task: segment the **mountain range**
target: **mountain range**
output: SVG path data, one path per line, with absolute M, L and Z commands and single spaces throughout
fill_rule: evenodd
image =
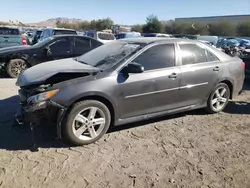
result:
M 43 21 L 35 23 L 27 23 L 27 25 L 29 25 L 39 27 L 56 27 L 56 24 L 58 21 L 66 23 L 76 23 L 84 20 L 80 19 L 72 18 L 61 17 L 57 17 L 59 18 L 52 18 L 45 21 Z

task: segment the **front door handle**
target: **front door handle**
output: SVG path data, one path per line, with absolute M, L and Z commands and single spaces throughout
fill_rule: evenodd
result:
M 219 71 L 220 70 L 218 66 L 217 66 L 212 70 L 215 71 Z
M 173 72 L 170 76 L 169 74 L 169 78 L 174 79 L 178 77 L 178 74 L 174 73 Z

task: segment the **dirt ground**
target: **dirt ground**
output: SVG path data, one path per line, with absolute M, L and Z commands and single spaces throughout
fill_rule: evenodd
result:
M 14 84 L 16 80 L 6 79 L 0 79 L 0 187 L 27 188 L 31 187 L 68 188 L 73 187 L 77 188 L 92 187 L 102 188 L 106 187 L 117 188 L 143 188 L 188 187 L 193 188 L 198 187 L 215 188 L 219 187 L 226 188 L 232 187 L 243 188 L 250 188 L 250 87 L 246 86 L 246 91 L 234 101 L 229 104 L 225 112 L 213 115 L 208 115 L 202 110 L 194 111 L 152 120 L 114 128 L 97 143 L 82 147 L 74 147 L 70 148 L 54 138 L 50 126 L 45 124 L 43 129 L 37 132 L 37 136 L 43 134 L 44 136 L 38 139 L 39 151 L 34 153 L 29 150 L 31 142 L 30 133 L 16 133 L 11 130 L 11 119 L 18 105 L 17 88 Z

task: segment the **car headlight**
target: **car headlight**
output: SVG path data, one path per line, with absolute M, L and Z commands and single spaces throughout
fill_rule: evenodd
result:
M 40 93 L 36 95 L 29 97 L 27 101 L 30 105 L 30 103 L 33 104 L 34 104 L 45 101 L 49 99 L 56 94 L 59 90 L 57 89 L 53 90 L 51 90 L 47 92 Z

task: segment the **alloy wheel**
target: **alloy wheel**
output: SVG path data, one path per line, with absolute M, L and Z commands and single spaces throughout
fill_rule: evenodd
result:
M 94 107 L 88 107 L 90 108 L 86 108 L 81 111 L 75 116 L 72 126 L 73 132 L 76 137 L 82 140 L 91 140 L 99 136 L 102 132 L 105 127 L 106 120 L 105 117 L 104 113 L 100 108 Z
M 226 88 L 224 87 L 221 87 L 217 88 L 212 97 L 212 102 L 211 100 L 212 106 L 213 107 L 215 111 L 219 111 L 224 108 L 227 103 L 228 99 L 228 93 Z
M 11 66 L 11 71 L 16 77 L 25 70 L 27 69 L 27 66 L 25 62 L 21 61 L 14 61 Z

